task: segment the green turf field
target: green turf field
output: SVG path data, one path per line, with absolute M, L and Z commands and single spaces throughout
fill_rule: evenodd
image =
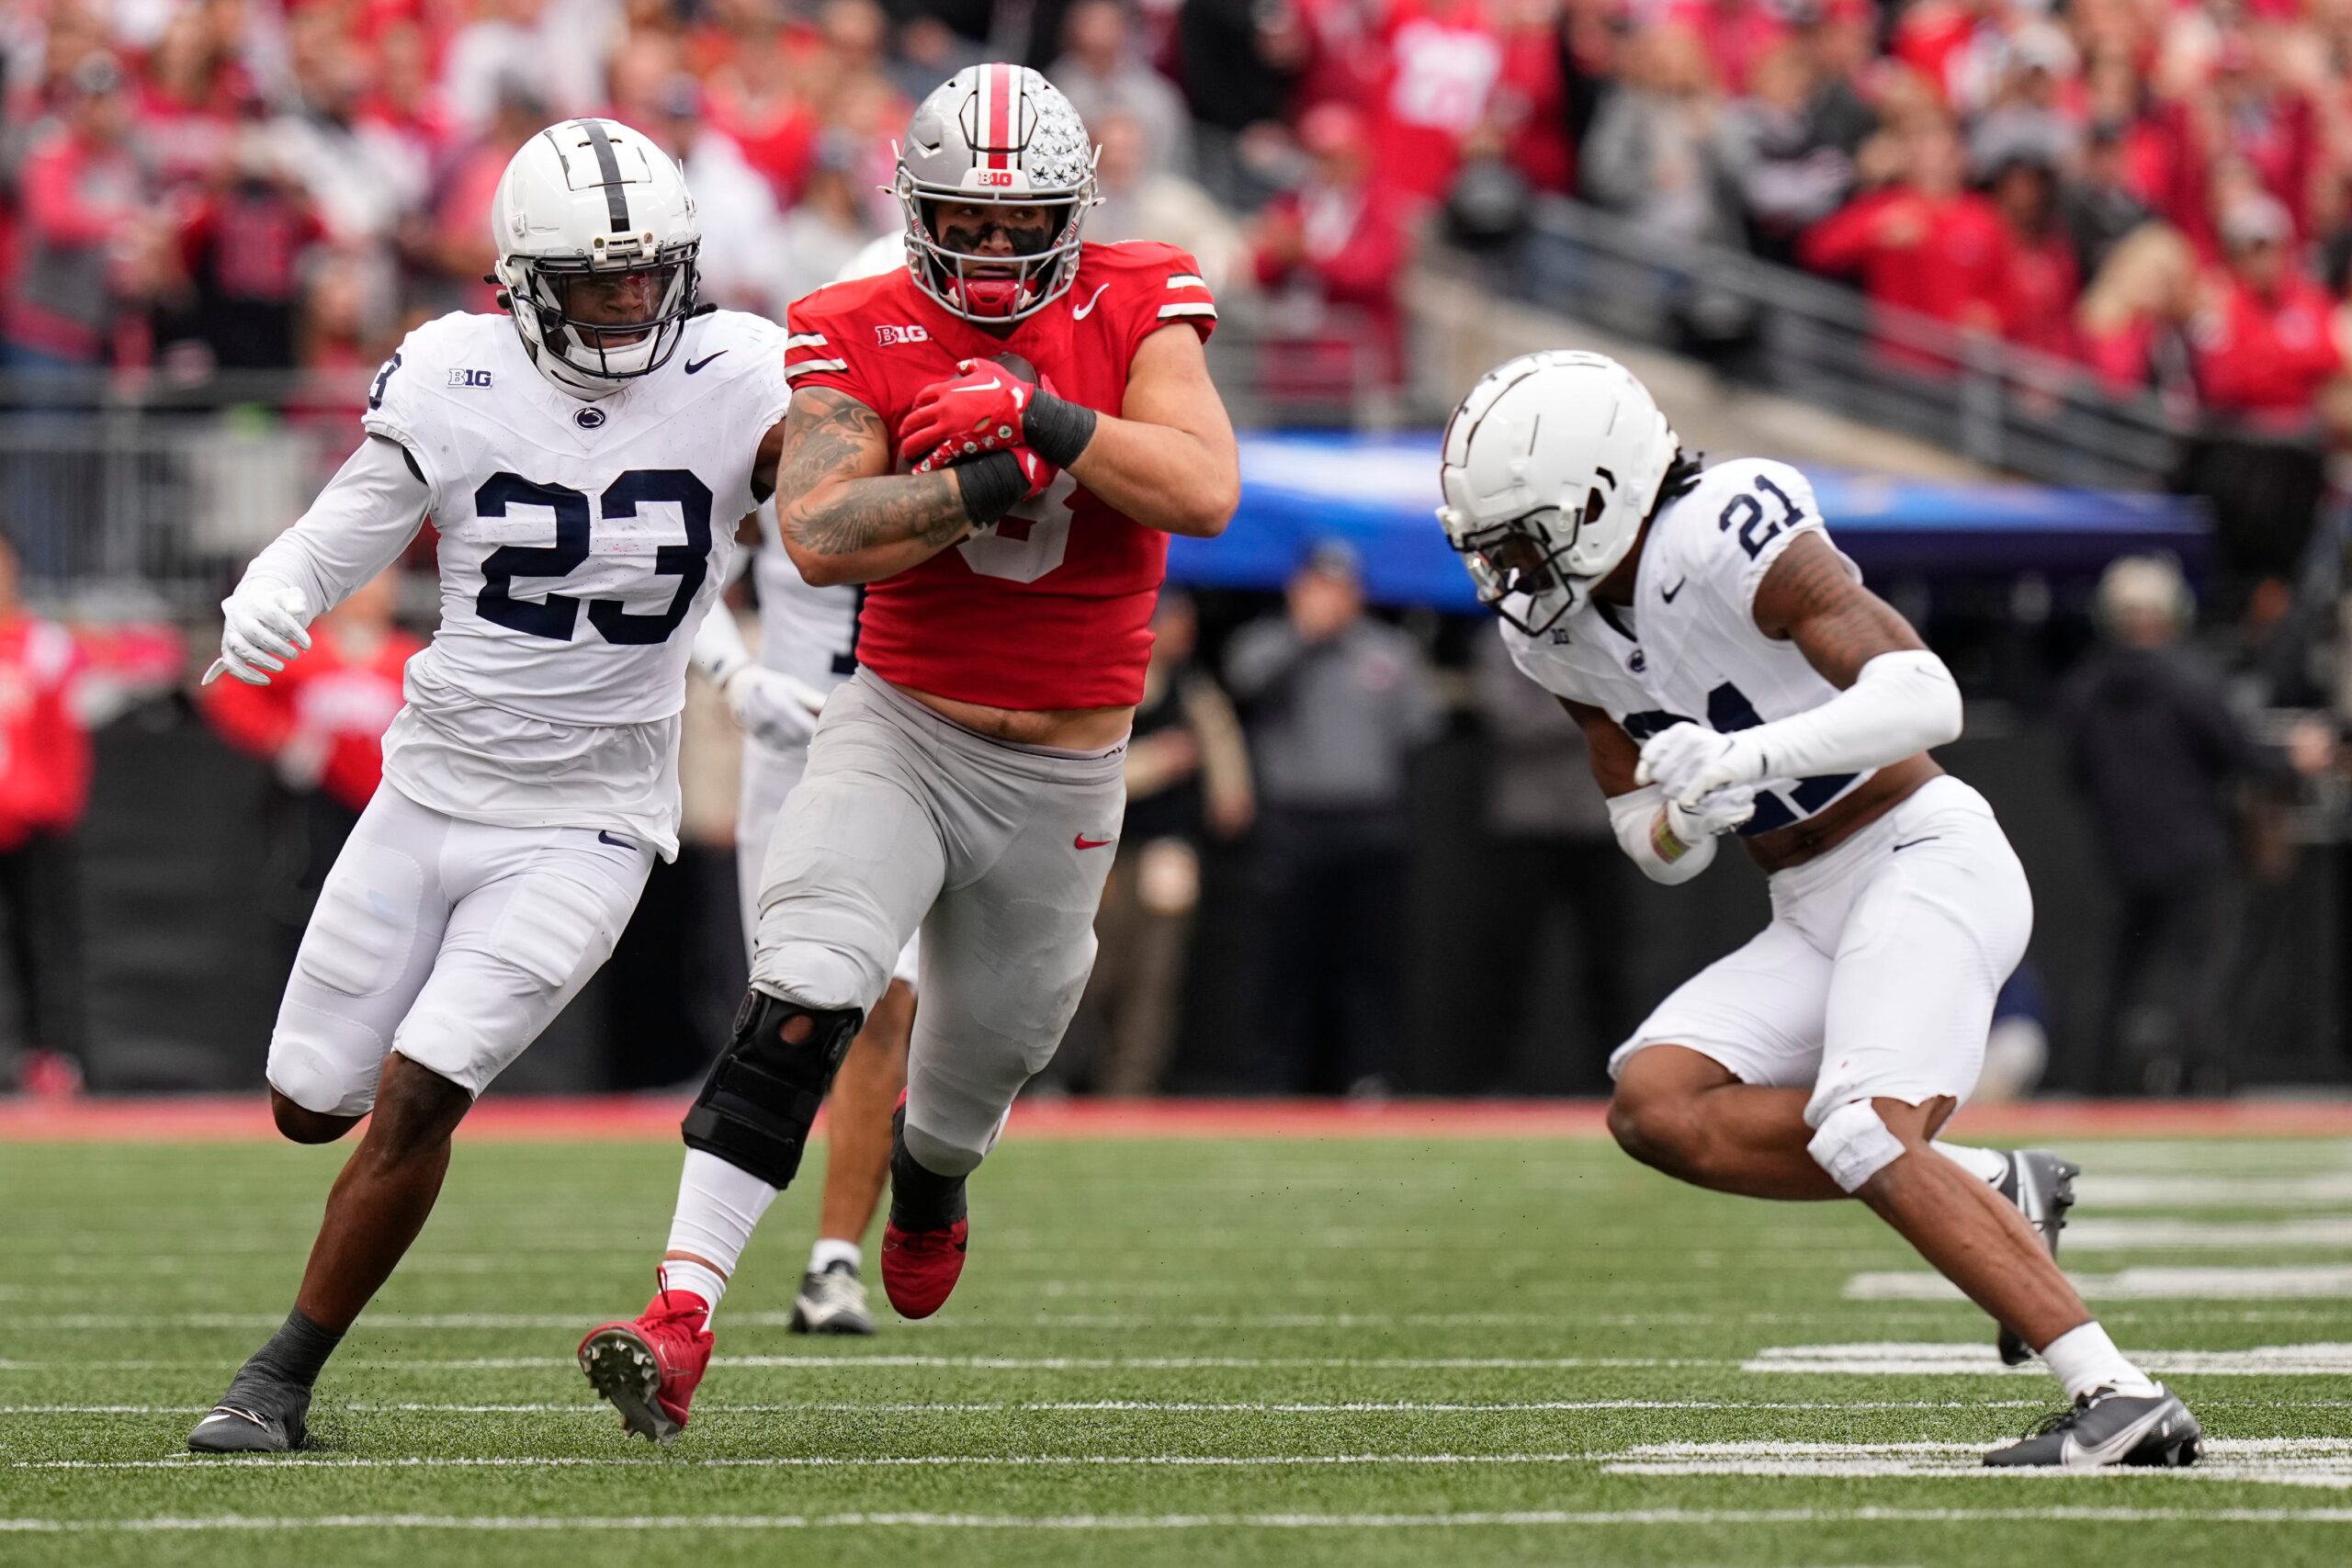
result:
M 2190 1397 L 2217 1445 L 2207 1468 L 2184 1474 L 1985 1475 L 1974 1457 L 2055 1404 L 2045 1376 L 1996 1371 L 1982 1319 L 1922 1290 L 1915 1259 L 1856 1206 L 1770 1206 L 1684 1190 L 1589 1141 L 1019 1143 L 975 1179 L 972 1262 L 942 1316 L 862 1342 L 807 1341 L 781 1326 L 806 1245 L 813 1190 L 781 1202 L 718 1317 L 719 1356 L 686 1437 L 666 1453 L 626 1438 L 570 1360 L 582 1327 L 642 1303 L 676 1179 L 674 1145 L 462 1145 L 439 1211 L 413 1256 L 327 1371 L 312 1417 L 316 1450 L 289 1459 L 194 1460 L 183 1434 L 285 1310 L 339 1150 L 243 1145 L 1 1147 L 0 1563 L 954 1564 L 1680 1564 L 2344 1565 L 2352 1546 L 2352 1143 L 2068 1144 L 2088 1167 L 2068 1257 L 2112 1330 Z

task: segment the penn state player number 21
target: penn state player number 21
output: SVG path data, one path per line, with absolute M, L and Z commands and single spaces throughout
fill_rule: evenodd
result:
M 474 512 L 481 519 L 504 518 L 511 504 L 548 508 L 554 515 L 557 541 L 549 547 L 503 545 L 482 559 L 483 585 L 477 596 L 477 610 L 486 620 L 533 636 L 568 642 L 575 637 L 581 600 L 551 592 L 537 603 L 512 596 L 514 578 L 563 579 L 582 565 L 591 556 L 593 526 L 587 496 L 571 487 L 537 483 L 502 470 L 476 489 Z M 616 600 L 588 600 L 590 622 L 608 644 L 639 646 L 662 643 L 683 624 L 705 579 L 711 545 L 712 492 L 688 469 L 628 470 L 604 491 L 597 505 L 600 515 L 607 521 L 633 520 L 641 502 L 677 504 L 686 537 L 684 545 L 662 545 L 655 553 L 652 574 L 680 580 L 669 605 L 655 615 L 630 615 Z

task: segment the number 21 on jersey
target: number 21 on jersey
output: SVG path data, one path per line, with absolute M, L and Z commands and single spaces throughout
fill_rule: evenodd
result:
M 590 557 L 594 523 L 588 496 L 568 486 L 536 482 L 502 471 L 481 484 L 474 495 L 474 514 L 484 519 L 505 518 L 510 505 L 545 507 L 554 514 L 556 537 L 552 547 L 502 545 L 482 559 L 483 585 L 477 596 L 476 610 L 486 620 L 531 636 L 569 642 L 576 636 L 582 600 L 550 591 L 537 602 L 513 596 L 514 578 L 562 579 L 579 569 Z M 595 515 L 609 521 L 634 520 L 642 502 L 676 504 L 687 536 L 683 544 L 660 546 L 654 554 L 651 575 L 679 580 L 668 606 L 651 615 L 630 614 L 615 599 L 586 599 L 590 625 L 608 644 L 638 646 L 663 643 L 682 624 L 705 580 L 711 546 L 712 492 L 694 472 L 673 469 L 629 469 L 606 487 L 595 503 Z

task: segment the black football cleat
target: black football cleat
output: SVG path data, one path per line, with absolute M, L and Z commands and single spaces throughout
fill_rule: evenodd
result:
M 2046 1150 L 2020 1150 L 2007 1154 L 2008 1170 L 1996 1189 L 2000 1196 L 2016 1206 L 2042 1239 L 2053 1259 L 2058 1256 L 2060 1234 L 2066 1224 L 2066 1215 L 2075 1201 L 2073 1180 L 2080 1172 L 2080 1166 Z M 1996 1342 L 2004 1365 L 2018 1366 L 2033 1358 L 2034 1352 L 2008 1325 L 2002 1325 Z
M 311 1395 L 309 1388 L 242 1371 L 212 1411 L 199 1420 L 187 1437 L 187 1448 L 198 1453 L 283 1453 L 302 1448 L 307 1437 L 306 1416 Z
M 2178 1468 L 2195 1464 L 2202 1455 L 2202 1427 L 2179 1399 L 2158 1383 L 2151 1394 L 2127 1394 L 2107 1386 L 2077 1398 L 2073 1406 L 2048 1418 L 2024 1440 L 1984 1455 L 1984 1465 L 1990 1467 L 2096 1468 L 2116 1466 Z

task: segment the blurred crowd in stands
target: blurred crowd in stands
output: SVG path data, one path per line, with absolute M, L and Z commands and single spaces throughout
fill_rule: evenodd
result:
M 965 62 L 1012 56 L 1049 71 L 1102 143 L 1102 238 L 1148 234 L 1192 247 L 1223 290 L 1261 292 L 1279 316 L 1338 304 L 1366 312 L 1395 375 L 1397 279 L 1430 217 L 1487 233 L 1539 191 L 1571 195 L 1632 217 L 1668 243 L 1725 245 L 1854 281 L 1872 299 L 2082 362 L 2121 394 L 2147 389 L 2273 426 L 2308 422 L 2344 365 L 2336 314 L 2352 259 L 2352 5 L 2341 0 L 11 0 L 0 13 L 5 342 L 17 367 L 154 364 L 192 377 L 216 367 L 363 367 L 420 315 L 490 305 L 484 211 L 498 173 L 518 141 L 557 116 L 605 112 L 642 129 L 679 156 L 702 200 L 711 297 L 774 311 L 899 218 L 880 186 L 910 102 Z
M 1503 248 L 1547 193 L 1607 208 L 1654 238 L 1662 266 L 1712 245 L 1851 282 L 1868 299 L 2043 352 L 2123 397 L 2154 392 L 2195 432 L 2180 482 L 2215 500 L 2222 619 L 2278 620 L 2327 480 L 2321 438 L 2352 433 L 2352 0 L 0 0 L 0 414 L 15 422 L 0 496 L 30 578 L 64 576 L 55 537 L 94 455 L 41 456 L 42 372 L 107 369 L 164 386 L 230 387 L 234 373 L 298 371 L 317 389 L 296 400 L 339 454 L 368 372 L 419 319 L 494 306 L 486 209 L 511 152 L 554 118 L 604 112 L 641 129 L 679 158 L 700 201 L 706 299 L 775 314 L 901 218 L 882 187 L 912 102 L 965 63 L 1012 57 L 1046 70 L 1098 138 L 1102 197 L 1089 237 L 1163 239 L 1192 250 L 1241 331 L 1290 346 L 1259 367 L 1273 406 L 1308 402 L 1367 355 L 1380 381 L 1406 376 L 1405 274 L 1436 243 Z M 1102 957 L 1054 1083 L 1077 1089 L 1583 1089 L 1643 1000 L 1639 900 L 1571 726 L 1482 638 L 1419 613 L 1406 630 L 1367 613 L 1356 560 L 1335 542 L 1308 553 L 1283 598 L 1169 599 L 1128 771 L 1133 807 L 1099 925 Z M 118 756 L 243 767 L 212 787 L 266 794 L 259 879 L 282 973 L 325 867 L 370 792 L 406 654 L 389 581 L 341 609 L 288 678 L 266 691 L 187 685 L 201 657 L 163 626 L 62 628 L 17 610 L 14 555 L 0 541 L 0 1085 L 69 1087 L 85 1032 L 74 1001 L 154 991 L 85 981 L 74 933 L 110 894 L 74 887 L 74 828 L 92 790 L 89 735 L 142 692 L 210 728 L 203 753 L 117 724 Z M 2261 746 L 2179 640 L 2190 619 L 2185 589 L 2146 562 L 2100 601 L 2104 642 L 2063 698 L 2075 783 L 2102 836 L 2106 880 L 2125 903 L 2086 1089 L 2215 1088 L 2247 874 L 2240 802 L 2336 769 L 2324 734 Z M 732 896 L 696 882 L 730 865 L 726 725 L 712 711 L 688 737 L 686 856 L 657 875 L 615 969 L 671 975 L 722 1028 L 731 988 L 701 970 L 736 947 Z M 155 814 L 153 761 L 98 773 L 101 865 L 150 867 L 123 827 Z M 100 1087 L 175 1084 L 169 1065 L 123 1067 Z M 635 1086 L 689 1076 L 673 1061 L 598 1078 Z M 1258 1054 L 1184 1064 L 1223 1031 Z M 1403 1060 L 1406 1035 L 1442 1042 L 1441 1062 Z M 2040 1028 L 2030 974 L 2007 1018 Z M 262 1017 L 236 1036 L 257 1069 Z M 1473 912 L 1435 931 L 1421 910 Z

